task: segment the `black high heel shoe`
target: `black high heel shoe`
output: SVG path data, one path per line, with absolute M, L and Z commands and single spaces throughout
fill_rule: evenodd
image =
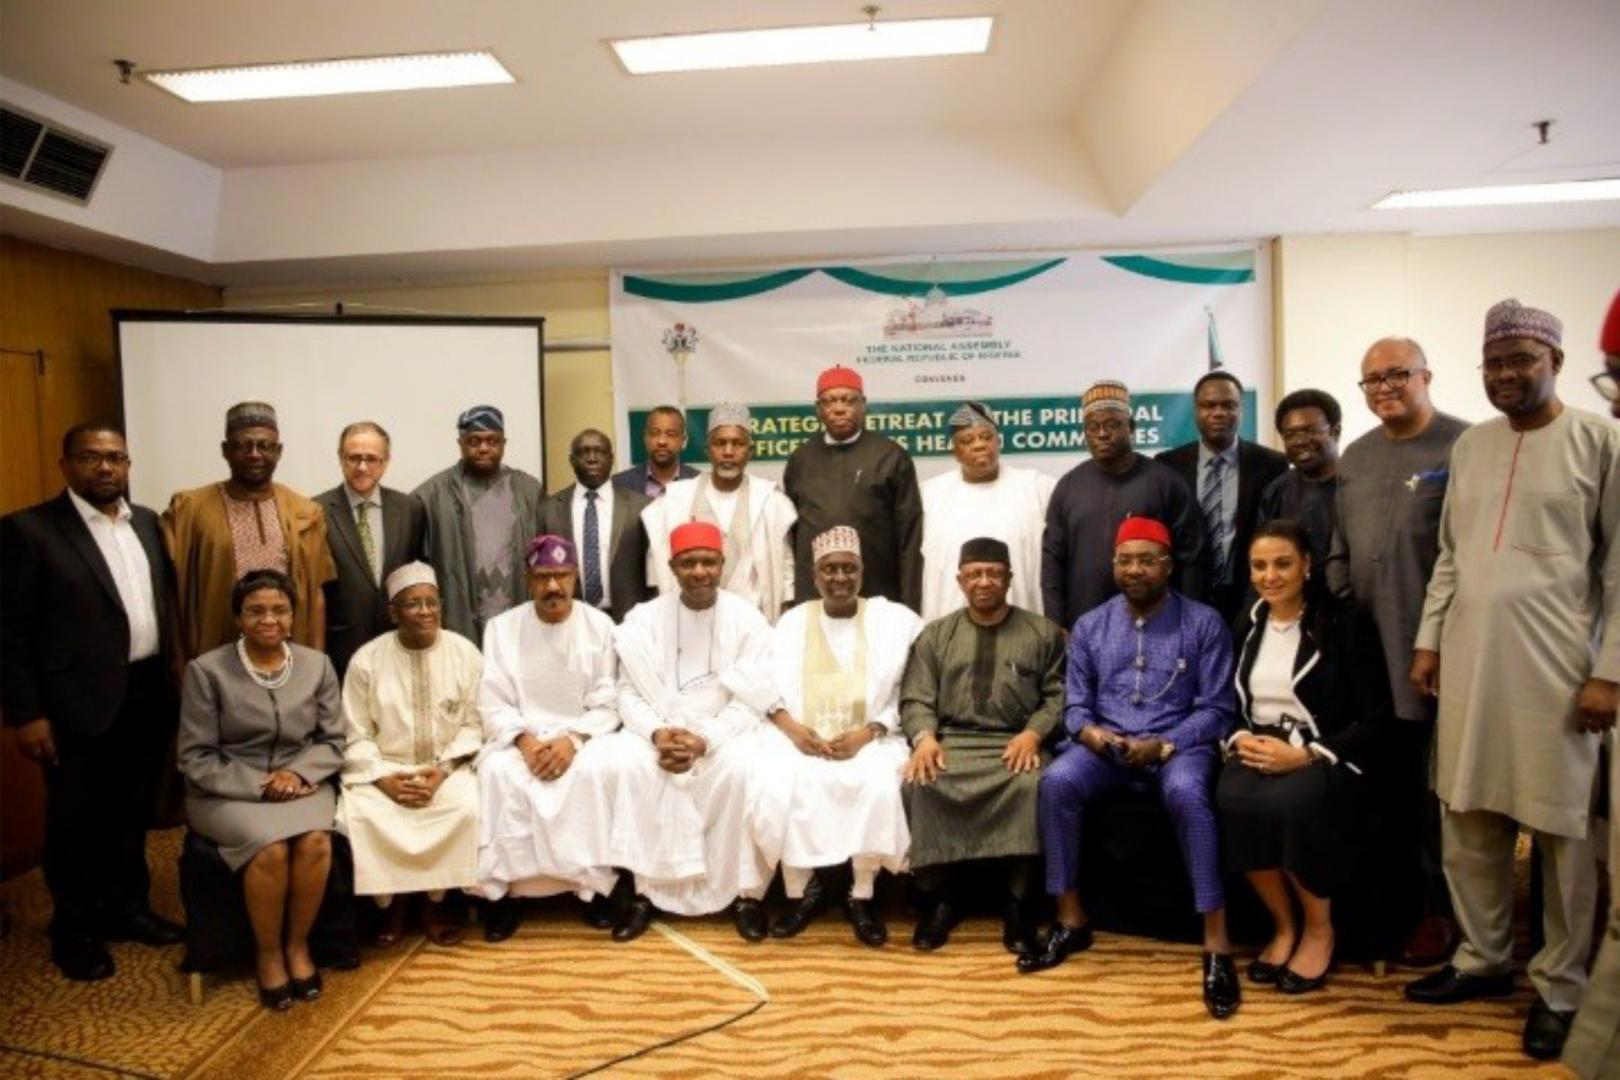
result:
M 315 1001 L 321 996 L 323 989 L 323 982 L 320 974 L 318 970 L 310 976 L 302 979 L 290 978 L 287 988 L 293 998 L 307 1002 Z
M 1256 958 L 1248 964 L 1247 975 L 1250 981 L 1257 984 L 1273 984 L 1277 982 L 1282 972 L 1286 969 L 1286 965 L 1272 964 Z
M 294 1002 L 293 979 L 277 987 L 266 987 L 261 984 L 258 988 L 259 1001 L 263 1007 L 273 1011 L 284 1011 L 292 1007 Z
M 1277 976 L 1275 984 L 1277 990 L 1283 994 L 1298 995 L 1309 993 L 1323 988 L 1336 965 L 1335 961 L 1331 959 L 1322 973 L 1315 977 L 1307 978 L 1298 974 L 1285 966 Z

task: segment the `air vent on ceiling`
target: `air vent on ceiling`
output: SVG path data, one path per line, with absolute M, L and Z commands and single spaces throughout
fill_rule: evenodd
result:
M 0 178 L 66 198 L 81 204 L 87 204 L 113 148 L 109 145 L 7 104 L 0 102 Z

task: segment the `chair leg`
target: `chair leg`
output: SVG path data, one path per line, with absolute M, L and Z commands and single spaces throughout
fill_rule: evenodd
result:
M 1374 961 L 1373 968 L 1375 979 L 1382 980 L 1386 977 L 1387 971 L 1387 962 L 1383 957 L 1379 957 Z
M 194 971 L 189 973 L 188 984 L 190 1002 L 195 1007 L 199 1007 L 203 1004 L 204 996 L 204 989 L 203 976 L 201 972 Z

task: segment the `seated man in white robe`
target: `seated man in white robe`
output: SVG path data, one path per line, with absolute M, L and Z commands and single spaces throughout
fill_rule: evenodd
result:
M 615 940 L 629 941 L 645 931 L 659 910 L 680 915 L 708 915 L 733 904 L 737 932 L 748 941 L 762 941 L 768 929 L 760 899 L 775 873 L 788 792 L 759 781 L 763 711 L 779 698 L 768 672 L 771 629 L 755 606 L 719 587 L 723 566 L 721 531 L 711 523 L 689 522 L 676 527 L 668 539 L 676 590 L 634 607 L 614 633 L 620 664 L 619 708 L 626 729 L 645 740 L 638 753 L 628 756 L 614 809 L 612 864 L 634 872 L 636 894 L 626 918 L 614 931 Z
M 479 701 L 485 739 L 479 762 L 482 827 L 478 855 L 478 892 L 495 902 L 485 924 L 485 939 L 499 942 L 514 933 L 522 916 L 518 898 L 571 892 L 593 904 L 586 921 L 602 929 L 612 924 L 604 908 L 616 881 L 609 855 L 612 805 L 620 764 L 635 745 L 614 735 L 619 727 L 612 618 L 573 597 L 579 562 L 574 544 L 563 537 L 543 533 L 528 543 L 525 562 L 531 602 L 493 617 L 485 630 L 483 678 Z
M 466 910 L 457 893 L 447 899 L 446 892 L 473 885 L 478 835 L 478 788 L 471 762 L 482 741 L 476 702 L 482 662 L 475 644 L 440 626 L 440 596 L 433 567 L 416 561 L 395 569 L 385 580 L 389 615 L 397 631 L 373 639 L 354 653 L 345 675 L 343 702 L 347 734 L 338 821 L 352 843 L 355 894 L 373 897 L 385 912 L 373 936 L 377 944 L 391 945 L 401 938 L 409 912 L 403 894 L 428 893 L 430 904 L 423 923 L 429 939 L 443 946 L 460 942 L 465 932 Z
M 1001 435 L 989 407 L 980 402 L 966 401 L 950 416 L 951 444 L 957 467 L 933 477 L 920 485 L 923 505 L 923 586 L 921 615 L 928 622 L 963 608 L 967 603 L 957 581 L 959 554 L 964 542 L 984 535 L 1006 542 L 1010 556 L 1011 587 L 1007 602 L 1023 610 L 1040 611 L 1042 539 L 1055 480 L 1043 472 L 1005 465 L 1001 460 Z
M 721 587 L 754 604 L 773 625 L 794 594 L 794 566 L 791 532 L 797 518 L 793 504 L 773 481 L 745 473 L 754 448 L 749 409 L 742 405 L 718 404 L 709 414 L 707 444 L 711 472 L 670 484 L 664 496 L 641 513 L 649 541 L 647 579 L 666 596 L 677 592 L 677 582 L 670 568 L 669 536 L 675 527 L 689 520 L 716 524 L 724 539 Z
M 887 929 L 872 902 L 877 871 L 903 872 L 910 841 L 899 777 L 910 753 L 899 728 L 899 686 L 912 642 L 924 624 L 911 609 L 880 597 L 860 599 L 862 568 L 859 536 L 851 526 L 836 526 L 813 539 L 814 585 L 821 597 L 784 612 L 774 631 L 771 669 L 782 697 L 764 737 L 772 752 L 765 782 L 791 791 L 781 860 L 786 895 L 797 904 L 770 926 L 773 938 L 795 937 L 831 903 L 828 869 L 850 864 L 853 878 L 844 907 L 858 941 L 876 948 L 887 941 Z

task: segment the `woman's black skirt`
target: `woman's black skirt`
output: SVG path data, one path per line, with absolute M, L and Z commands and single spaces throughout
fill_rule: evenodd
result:
M 1243 873 L 1271 869 L 1288 870 L 1313 894 L 1326 899 L 1342 889 L 1355 864 L 1358 847 L 1358 807 L 1363 779 L 1342 766 L 1319 762 L 1284 775 L 1266 775 L 1233 760 L 1224 765 L 1218 781 L 1216 795 L 1224 860 L 1231 871 Z

